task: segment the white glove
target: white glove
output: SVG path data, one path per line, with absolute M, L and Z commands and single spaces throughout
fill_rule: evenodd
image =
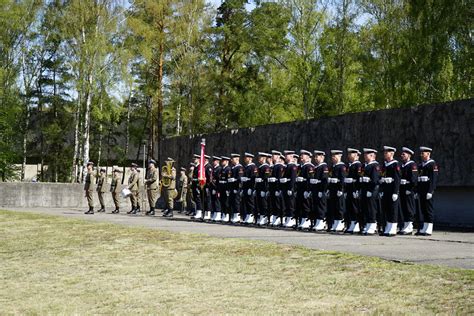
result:
M 405 192 L 406 195 L 410 195 L 411 193 L 411 191 L 407 190 Z
M 330 197 L 330 192 L 328 189 L 325 194 L 326 194 L 327 197 Z
M 275 196 L 278 197 L 281 195 L 281 191 L 275 191 Z
M 293 194 L 294 193 L 290 190 L 288 190 L 287 193 L 288 196 L 292 196 Z
M 344 199 L 347 199 L 347 193 L 344 193 Z
M 429 200 L 432 198 L 432 193 L 427 193 L 426 195 L 426 199 Z
M 304 194 L 304 198 L 307 199 L 309 198 L 309 192 L 305 191 Z
M 227 190 L 226 193 L 227 197 L 228 196 L 230 195 L 230 191 Z
M 206 194 L 209 195 L 210 195 L 210 193 L 209 188 L 206 188 Z
M 417 199 L 418 199 L 418 193 L 414 193 L 414 198 Z
M 358 191 L 354 191 L 352 194 L 354 199 L 356 199 L 360 196 L 359 195 Z
M 372 197 L 372 192 L 368 191 L 367 191 L 366 195 L 368 198 Z
M 212 190 L 212 195 L 216 195 L 216 190 Z
M 341 191 L 337 191 L 337 197 L 339 197 L 343 195 L 343 192 Z
M 244 193 L 243 191 L 240 191 L 239 195 L 242 197 L 243 197 Z
M 197 187 L 196 191 L 199 195 L 200 191 Z
M 248 189 L 247 194 L 249 196 L 253 195 L 252 194 L 252 189 Z
M 385 193 L 381 192 L 379 194 L 379 198 L 382 198 L 384 194 Z
M 323 192 L 318 192 L 318 197 L 321 198 L 323 197 Z
M 256 190 L 255 190 L 252 192 L 252 196 L 255 197 L 256 197 Z
M 395 202 L 398 198 L 398 194 L 392 194 L 392 201 Z
M 260 195 L 263 199 L 266 195 L 266 194 L 263 190 L 261 193 L 260 191 Z
M 269 197 L 270 196 L 270 192 L 267 191 L 266 193 L 266 197 Z
M 233 190 L 233 193 L 236 194 L 238 193 L 238 190 Z

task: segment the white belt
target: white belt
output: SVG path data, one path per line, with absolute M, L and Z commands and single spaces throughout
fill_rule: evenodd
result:
M 240 178 L 242 182 L 246 182 L 250 180 L 250 178 L 246 177 L 242 177 Z
M 341 181 L 337 178 L 328 178 L 328 182 L 331 183 L 338 183 Z
M 368 177 L 360 177 L 360 182 L 367 183 L 369 183 L 371 179 Z
M 408 180 L 402 179 L 401 178 L 400 183 L 401 185 L 405 185 L 410 183 Z
M 356 182 L 356 179 L 352 178 L 345 178 L 344 181 L 344 183 L 350 184 Z
M 277 179 L 274 177 L 270 177 L 269 179 L 268 177 L 268 182 L 272 183 L 277 182 Z
M 321 181 L 317 179 L 310 179 L 310 184 L 316 184 L 321 183 Z
M 279 183 L 285 183 L 289 181 L 291 179 L 286 178 L 282 178 L 278 180 L 281 182 Z
M 229 178 L 227 181 L 227 182 L 232 183 L 238 181 L 234 178 Z
M 227 181 L 221 180 L 219 182 L 220 184 L 224 184 L 228 182 Z
M 382 177 L 380 180 L 381 183 L 385 183 L 389 184 L 393 182 L 394 180 L 393 178 L 389 177 Z
M 262 178 L 256 178 L 255 181 L 256 183 L 260 183 L 264 181 L 263 180 Z
M 306 180 L 302 177 L 297 177 L 296 180 L 296 182 L 303 182 Z
M 427 182 L 431 179 L 427 176 L 420 176 L 422 177 L 418 177 L 418 181 L 421 182 Z

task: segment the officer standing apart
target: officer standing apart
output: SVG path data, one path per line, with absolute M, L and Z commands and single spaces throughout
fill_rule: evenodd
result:
M 363 222 L 363 217 L 361 216 L 359 198 L 359 178 L 361 177 L 362 169 L 362 164 L 359 160 L 360 151 L 356 149 L 352 148 L 347 148 L 348 160 L 348 173 L 345 179 L 346 205 L 347 217 L 350 221 L 350 224 L 348 228 L 345 232 L 351 234 L 360 232 L 360 227 Z
M 132 163 L 130 169 L 131 173 L 128 180 L 128 188 L 131 192 L 130 198 L 131 204 L 131 210 L 126 214 L 136 214 L 137 212 L 138 206 L 139 188 L 138 179 L 139 181 L 139 176 L 137 170 L 138 165 L 134 163 Z
M 85 190 L 85 196 L 88 202 L 89 210 L 84 213 L 86 214 L 94 214 L 94 207 L 93 194 L 95 186 L 95 177 L 93 168 L 94 164 L 91 160 L 86 164 L 87 171 L 85 179 L 84 192 Z
M 104 195 L 106 191 L 105 183 L 106 175 L 105 177 L 106 170 L 105 168 L 101 168 L 98 180 L 97 187 L 97 191 L 98 197 L 101 207 L 97 212 L 105 212 L 105 208 Z
M 114 168 L 111 183 L 110 190 L 115 207 L 114 211 L 112 211 L 112 214 L 117 214 L 119 213 L 120 205 L 119 198 L 120 188 L 120 184 L 121 180 L 119 174 L 121 173 L 120 169 L 116 168 Z
M 381 184 L 382 204 L 382 211 L 385 215 L 386 223 L 384 233 L 385 236 L 395 236 L 397 232 L 398 221 L 399 203 L 400 172 L 400 166 L 398 161 L 393 158 L 396 149 L 394 147 L 384 146 L 384 164 L 382 168 L 382 177 L 380 180 Z
M 145 215 L 155 215 L 155 208 L 158 196 L 159 186 L 159 180 L 158 171 L 156 167 L 157 164 L 155 160 L 151 159 L 148 164 L 148 173 L 145 181 L 145 185 L 147 189 L 147 196 L 150 209 Z
M 167 180 L 169 184 L 167 187 L 163 187 L 164 199 L 166 204 L 165 206 L 165 210 L 163 213 L 163 217 L 173 217 L 174 201 L 177 195 L 176 186 L 176 170 L 174 166 L 174 160 L 168 157 L 166 162 L 171 165 L 171 170 L 163 173 L 162 178 Z
M 406 146 L 402 148 L 401 158 L 402 162 L 401 169 L 400 192 L 400 202 L 403 216 L 404 224 L 403 228 L 400 230 L 399 234 L 404 235 L 411 235 L 413 232 L 413 223 L 416 210 L 415 190 L 418 179 L 418 170 L 417 165 L 411 158 L 415 152 Z
M 432 234 L 433 226 L 433 195 L 436 188 L 438 176 L 438 166 L 435 161 L 431 157 L 432 149 L 428 147 L 423 146 L 419 148 L 422 161 L 418 167 L 419 172 L 418 185 L 418 191 L 420 203 L 420 208 L 423 219 L 423 226 L 418 235 L 430 236 Z
M 366 235 L 375 235 L 377 228 L 377 224 L 376 220 L 377 212 L 377 197 L 379 190 L 380 171 L 381 171 L 379 163 L 375 160 L 377 151 L 375 149 L 365 148 L 363 150 L 365 163 L 360 180 L 359 178 L 361 189 L 361 207 L 364 214 L 365 227 L 362 232 Z

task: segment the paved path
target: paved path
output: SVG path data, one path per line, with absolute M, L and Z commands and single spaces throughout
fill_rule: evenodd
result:
M 97 213 L 93 215 L 85 215 L 81 209 L 65 209 L 31 208 L 27 209 L 9 208 L 11 210 L 63 216 L 101 222 L 108 222 L 130 226 L 138 226 L 177 232 L 203 233 L 212 236 L 230 238 L 239 238 L 269 241 L 284 244 L 299 245 L 314 249 L 338 251 L 378 257 L 393 261 L 431 264 L 470 269 L 474 269 L 474 233 L 434 231 L 433 235 L 429 237 L 409 236 L 399 236 L 390 238 L 377 236 L 339 235 L 324 233 L 314 233 L 289 230 L 260 228 L 197 222 L 190 221 L 188 217 L 177 215 L 172 220 L 156 216 L 152 218 L 140 215 L 112 214 Z

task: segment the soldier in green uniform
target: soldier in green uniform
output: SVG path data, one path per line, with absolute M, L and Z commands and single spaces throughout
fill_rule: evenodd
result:
M 192 185 L 191 184 L 193 177 L 194 170 L 196 166 L 195 164 L 191 162 L 188 171 L 188 173 L 186 174 L 188 186 L 187 185 L 186 202 L 186 211 L 185 215 L 192 216 L 196 207 L 195 203 L 193 199 Z
M 167 171 L 162 174 L 163 182 L 167 185 L 163 185 L 163 189 L 165 204 L 166 202 L 165 210 L 163 214 L 164 217 L 173 217 L 174 200 L 177 196 L 176 185 L 176 170 L 173 165 L 174 161 L 172 158 L 167 158 L 166 162 L 171 166 L 171 170 Z M 169 168 L 162 169 L 165 170 Z
M 131 173 L 128 180 L 128 188 L 131 192 L 130 198 L 131 204 L 131 210 L 126 214 L 136 214 L 138 206 L 138 193 L 139 187 L 138 180 L 139 178 L 137 170 L 138 165 L 134 163 L 132 163 L 130 169 Z
M 97 186 L 96 192 L 97 190 L 98 197 L 101 207 L 98 211 L 99 212 L 105 212 L 104 194 L 106 191 L 105 189 L 106 169 L 101 167 L 100 172 L 98 179 Z
M 121 173 L 120 169 L 116 168 L 113 171 L 112 181 L 111 182 L 110 191 L 112 194 L 112 198 L 115 206 L 115 210 L 111 213 L 115 214 L 119 213 L 120 204 L 119 200 L 120 186 L 120 178 L 119 173 Z
M 148 166 L 148 173 L 146 178 L 145 183 L 147 190 L 147 196 L 150 209 L 145 215 L 155 215 L 155 207 L 158 196 L 159 187 L 158 182 L 159 182 L 158 171 L 156 167 L 156 160 L 150 159 Z
M 180 176 L 178 180 L 178 195 L 179 199 L 176 201 L 181 203 L 181 206 L 179 212 L 180 213 L 187 209 L 187 198 L 188 182 L 188 178 L 186 174 L 186 168 L 182 167 L 180 169 Z
M 86 196 L 88 202 L 89 210 L 84 213 L 86 214 L 94 214 L 94 207 L 93 194 L 95 187 L 95 177 L 93 168 L 94 164 L 91 160 L 87 164 L 87 173 L 85 179 L 84 192 L 85 190 L 85 198 Z

